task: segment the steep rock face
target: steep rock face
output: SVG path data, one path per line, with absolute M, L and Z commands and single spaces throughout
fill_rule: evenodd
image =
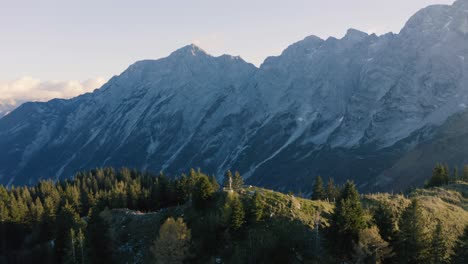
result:
M 4 151 L 0 155 L 0 174 L 3 182 L 18 183 L 31 183 L 42 177 L 53 177 L 58 178 L 71 175 L 78 169 L 100 166 L 127 166 L 153 169 L 165 169 L 191 139 L 202 126 L 206 127 L 218 124 L 223 115 L 236 110 L 220 108 L 222 103 L 241 92 L 244 83 L 256 71 L 255 67 L 239 58 L 229 56 L 211 57 L 196 46 L 190 45 L 175 52 L 167 58 L 155 61 L 142 61 L 131 66 L 121 75 L 113 78 L 99 90 L 67 101 L 57 100 L 46 103 L 27 103 L 0 121 L 0 145 Z M 15 178 L 4 178 L 11 175 Z
M 296 129 L 291 135 L 287 147 L 266 165 L 253 173 L 255 180 L 274 188 L 292 184 L 299 188 L 304 184 L 304 175 L 310 175 L 309 179 L 318 174 L 336 177 L 354 179 L 367 188 L 374 186 L 390 186 L 388 180 L 393 181 L 396 175 L 390 173 L 374 181 L 370 175 L 380 174 L 390 168 L 405 153 L 421 142 L 433 138 L 433 129 L 441 125 L 450 116 L 466 108 L 468 85 L 466 63 L 468 36 L 463 30 L 468 14 L 465 9 L 466 1 L 460 1 L 451 6 L 432 6 L 422 10 L 412 17 L 402 31 L 398 35 L 370 36 L 352 30 L 341 40 L 330 39 L 318 45 L 314 42 L 304 48 L 304 43 L 292 45 L 290 49 L 297 47 L 304 52 L 285 52 L 270 69 L 267 61 L 262 68 L 266 68 L 275 75 L 281 74 L 282 68 L 305 70 L 296 76 L 289 71 L 284 78 L 265 85 L 265 91 L 276 84 L 276 91 L 283 89 L 278 96 L 287 107 L 276 107 L 292 113 L 297 122 L 292 124 Z M 262 175 L 290 174 L 295 176 L 279 177 L 274 181 L 265 182 Z M 278 166 L 283 161 L 291 162 L 295 165 Z M 294 105 L 298 105 L 301 110 L 294 113 Z M 294 54 L 296 58 L 288 60 L 289 54 Z M 400 187 L 413 180 L 407 179 Z M 280 63 L 283 59 L 291 64 Z M 420 177 L 414 182 L 422 182 Z
M 465 60 L 468 56 L 468 1 L 460 0 L 451 6 L 430 6 L 413 15 L 399 34 L 370 35 L 351 28 L 343 39 L 330 38 L 326 40 L 311 36 L 290 46 L 279 57 L 270 57 L 258 68 L 233 56 L 212 57 L 196 46 L 190 45 L 176 51 L 165 59 L 138 62 L 94 92 L 69 100 L 54 100 L 47 103 L 28 103 L 0 120 L 0 182 L 13 184 L 32 183 L 44 177 L 67 178 L 78 170 L 101 166 L 127 166 L 175 174 L 199 166 L 209 173 L 220 176 L 228 168 L 238 169 L 251 183 L 278 189 L 287 188 L 307 190 L 316 174 L 334 177 L 339 181 L 349 177 L 367 189 L 393 187 L 395 179 L 404 182 L 397 187 L 421 181 L 398 178 L 402 170 L 391 170 L 408 154 L 422 144 L 429 144 L 449 117 L 464 110 L 468 104 L 468 74 Z

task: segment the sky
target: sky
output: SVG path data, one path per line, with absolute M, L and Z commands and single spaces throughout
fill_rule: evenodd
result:
M 69 98 L 99 87 L 112 76 L 119 74 L 135 61 L 165 57 L 175 50 L 190 43 L 196 44 L 212 55 L 229 54 L 239 56 L 259 66 L 267 56 L 278 55 L 289 45 L 310 35 L 326 38 L 333 36 L 341 39 L 349 27 L 370 33 L 383 34 L 389 32 L 398 33 L 410 16 L 423 7 L 433 4 L 452 4 L 454 0 L 266 0 L 237 0 L 233 1 L 215 0 L 83 0 L 76 1 L 56 0 L 0 0 L 0 106 L 25 101 L 44 101 L 55 97 Z

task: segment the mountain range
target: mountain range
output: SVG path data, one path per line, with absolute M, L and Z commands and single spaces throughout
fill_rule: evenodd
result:
M 437 5 L 424 8 L 411 17 L 400 33 L 377 36 L 352 29 L 341 39 L 331 37 L 325 40 L 312 35 L 288 47 L 280 56 L 267 58 L 259 68 L 239 58 L 227 55 L 213 57 L 195 45 L 186 46 L 161 59 L 139 61 L 95 91 L 67 100 L 56 99 L 45 103 L 25 103 L 0 120 L 0 183 L 13 185 L 32 184 L 44 178 L 61 179 L 72 176 L 76 171 L 103 166 L 121 166 L 163 172 L 172 175 L 198 167 L 209 173 L 221 177 L 227 169 L 238 170 L 250 184 L 282 190 L 309 191 L 316 176 L 333 177 L 338 183 L 351 178 L 363 190 L 390 189 L 397 190 L 422 183 L 430 174 L 435 161 L 454 165 L 468 164 L 468 63 L 468 0 L 458 0 L 452 5 Z

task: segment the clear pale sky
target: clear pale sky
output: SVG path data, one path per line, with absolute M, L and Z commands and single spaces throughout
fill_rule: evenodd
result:
M 52 82 L 56 90 L 60 90 L 60 83 L 68 86 L 72 80 L 77 85 L 76 92 L 92 88 L 84 84 L 99 85 L 105 80 L 121 72 L 129 65 L 138 60 L 164 57 L 174 50 L 190 43 L 195 43 L 213 55 L 229 54 L 238 55 L 259 66 L 268 55 L 277 55 L 289 45 L 309 35 L 316 35 L 323 38 L 333 36 L 341 38 L 349 27 L 372 33 L 399 32 L 410 16 L 423 7 L 433 4 L 452 4 L 454 0 L 239 0 L 232 1 L 214 0 L 81 0 L 75 1 L 55 0 L 0 0 L 0 104 L 5 90 L 14 95 L 18 90 L 29 91 L 40 88 L 27 89 L 27 80 L 33 80 L 39 88 Z

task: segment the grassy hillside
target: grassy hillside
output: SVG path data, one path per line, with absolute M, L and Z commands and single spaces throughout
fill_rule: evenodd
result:
M 463 182 L 456 183 L 441 187 L 437 187 L 429 189 L 420 189 L 415 191 L 414 195 L 424 197 L 430 196 L 434 196 L 439 198 L 443 201 L 450 204 L 456 205 L 468 211 L 468 183 Z
M 458 182 L 460 183 L 451 184 L 446 186 L 427 189 L 417 189 L 408 196 L 398 195 L 391 195 L 387 193 L 377 194 L 365 195 L 363 199 L 365 205 L 370 209 L 374 208 L 380 203 L 390 204 L 396 215 L 400 215 L 404 208 L 410 204 L 412 198 L 416 198 L 421 202 L 425 215 L 429 220 L 429 228 L 432 230 L 439 221 L 442 225 L 444 234 L 450 246 L 452 246 L 458 237 L 462 234 L 465 227 L 468 223 L 468 183 Z
M 253 192 L 258 191 L 262 196 L 266 214 L 272 218 L 275 217 L 280 217 L 292 220 L 297 220 L 311 227 L 313 226 L 313 222 L 316 214 L 318 211 L 322 217 L 324 226 L 328 226 L 328 219 L 333 210 L 334 206 L 330 203 L 323 201 L 315 201 L 281 193 L 266 189 L 252 187 L 250 188 L 244 189 L 239 192 L 241 196 L 247 196 L 252 195 Z
M 149 263 L 154 259 L 150 251 L 150 247 L 157 236 L 159 228 L 168 217 L 183 217 L 185 221 L 196 225 L 196 220 L 209 221 L 210 216 L 200 214 L 187 203 L 185 205 L 164 209 L 157 212 L 143 213 L 124 209 L 106 210 L 100 214 L 110 226 L 110 232 L 113 243 L 112 250 L 114 253 L 114 259 L 120 261 L 120 263 Z M 242 189 L 236 193 L 224 192 L 223 195 L 232 196 L 239 196 L 239 198 L 245 200 L 252 196 L 255 191 L 261 195 L 264 206 L 265 221 L 257 225 L 248 227 L 242 232 L 245 234 L 252 233 L 262 229 L 274 228 L 274 226 L 279 226 L 286 232 L 293 231 L 290 229 L 299 229 L 299 231 L 309 235 L 309 239 L 314 226 L 314 222 L 320 217 L 322 227 L 328 226 L 328 220 L 334 206 L 330 203 L 322 201 L 314 201 L 276 192 L 261 188 L 252 187 Z M 246 242 L 247 236 L 237 240 L 237 244 L 242 244 Z M 298 255 L 298 260 L 302 257 Z M 206 260 L 209 261 L 209 255 Z M 215 254 L 212 258 L 219 254 Z
M 183 217 L 189 225 L 193 224 L 196 217 L 206 220 L 189 205 L 189 203 L 181 206 L 166 209 L 156 212 L 146 214 L 127 210 L 116 210 L 104 211 L 102 215 L 110 225 L 111 234 L 114 242 L 113 247 L 114 257 L 122 263 L 147 263 L 153 259 L 149 249 L 151 244 L 156 238 L 161 224 L 169 217 Z M 425 215 L 431 224 L 430 229 L 434 228 L 437 221 L 441 221 L 449 246 L 453 246 L 458 236 L 462 234 L 464 228 L 468 223 L 468 183 L 459 183 L 430 189 L 419 189 L 408 195 L 392 195 L 387 193 L 366 195 L 362 196 L 363 205 L 370 212 L 378 205 L 382 203 L 390 204 L 396 215 L 400 215 L 410 203 L 412 198 L 420 199 Z M 314 222 L 317 218 L 317 212 L 320 212 L 322 228 L 328 226 L 330 217 L 334 208 L 334 204 L 323 201 L 314 201 L 260 188 L 252 187 L 241 189 L 238 194 L 224 193 L 228 195 L 238 195 L 242 199 L 250 197 L 256 191 L 260 193 L 265 207 L 266 218 L 259 226 L 250 226 L 243 232 L 248 233 L 263 228 L 271 228 L 275 225 L 279 225 L 287 232 L 299 227 L 299 231 L 310 235 L 314 227 Z M 244 246 L 249 237 L 245 235 L 235 243 Z M 204 261 L 212 261 L 215 256 L 222 256 L 222 254 L 215 254 Z M 302 256 L 297 255 L 297 263 L 301 263 Z

